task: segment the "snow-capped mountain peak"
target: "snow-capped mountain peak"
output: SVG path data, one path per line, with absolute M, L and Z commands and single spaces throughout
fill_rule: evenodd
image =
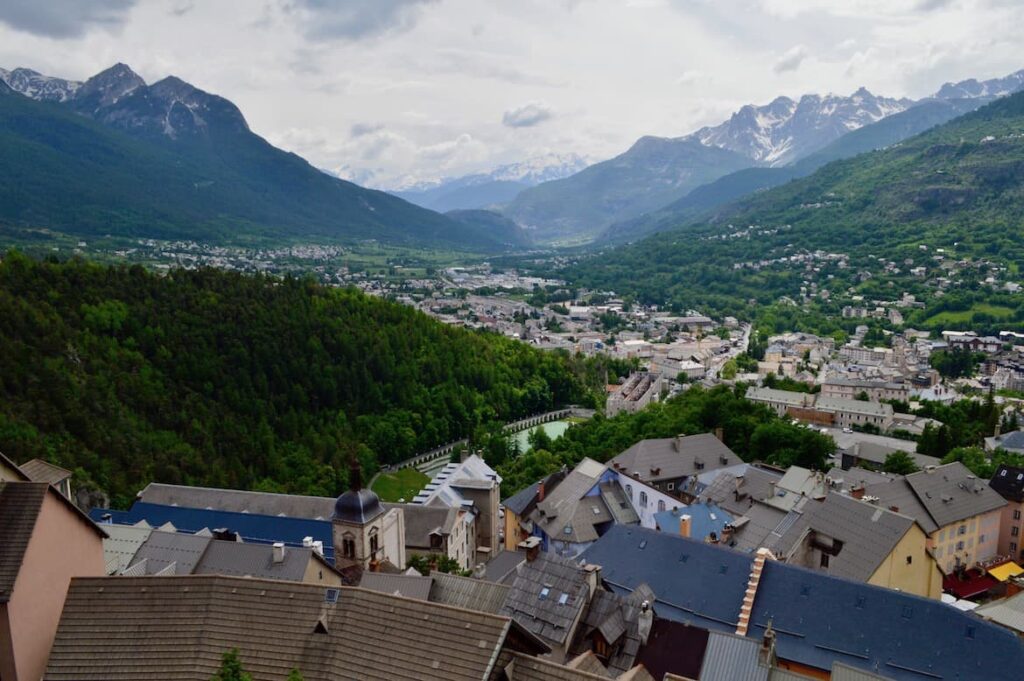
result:
M 33 99 L 42 101 L 65 102 L 72 98 L 83 83 L 47 76 L 26 68 L 16 68 L 11 71 L 0 69 L 0 78 L 13 90 Z
M 784 165 L 832 141 L 845 133 L 875 122 L 885 117 L 904 110 L 913 104 L 910 100 L 879 97 L 862 87 L 849 96 L 807 94 L 796 101 L 787 97 L 779 97 L 765 106 L 745 105 L 727 121 L 717 126 L 703 128 L 692 135 L 708 146 L 718 146 L 744 155 L 759 163 L 773 166 Z
M 945 83 L 933 97 L 937 99 L 954 99 L 996 97 L 1005 96 L 1024 89 L 1024 69 L 1004 77 L 980 81 L 974 78 L 954 83 Z

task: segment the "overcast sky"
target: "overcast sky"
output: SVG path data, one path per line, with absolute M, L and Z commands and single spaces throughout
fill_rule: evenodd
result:
M 920 97 L 935 91 L 945 81 L 999 76 L 1024 68 L 1024 0 L 0 0 L 0 67 L 27 66 L 50 75 L 81 79 L 122 60 L 150 82 L 172 74 L 238 103 L 254 131 L 316 164 L 377 187 L 467 173 L 550 153 L 575 153 L 596 161 L 622 152 L 640 135 L 678 136 L 723 120 L 743 103 L 764 103 L 781 94 L 851 92 L 861 85 L 880 95 Z

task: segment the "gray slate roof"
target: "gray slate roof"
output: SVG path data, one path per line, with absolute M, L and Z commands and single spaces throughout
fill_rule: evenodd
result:
M 484 579 L 492 582 L 510 582 L 514 575 L 516 568 L 526 560 L 525 552 L 521 551 L 516 551 L 502 550 L 488 561 L 485 566 L 485 570 Z
M 500 614 L 512 617 L 526 629 L 557 646 L 569 645 L 567 639 L 571 626 L 587 603 L 589 590 L 584 570 L 576 563 L 553 555 L 541 553 L 535 560 L 521 564 Z
M 183 575 L 191 574 L 202 557 L 208 545 L 214 540 L 209 536 L 173 532 L 153 531 L 140 547 L 131 563 L 133 566 L 145 561 L 145 569 L 143 574 L 155 574 L 173 566 L 172 574 Z
M 740 476 L 726 471 L 718 475 L 700 495 L 700 500 L 712 503 L 735 515 L 743 515 L 752 505 L 754 501 L 759 501 L 769 498 L 773 492 L 773 486 L 781 480 L 782 475 L 753 466 L 748 466 Z
M 1007 502 L 983 480 L 979 480 L 960 461 L 937 467 L 934 471 L 924 471 L 906 476 L 906 480 L 935 522 L 939 527 L 1000 508 Z
M 1011 597 L 991 602 L 980 606 L 973 611 L 975 615 L 996 623 L 1012 630 L 1020 635 L 1024 635 L 1024 592 L 1020 592 Z
M 642 440 L 612 459 L 608 465 L 644 482 L 656 482 L 664 480 L 673 480 L 696 474 L 703 470 L 710 470 L 739 464 L 743 461 L 711 433 L 671 438 Z
M 878 567 L 910 530 L 915 522 L 913 518 L 890 511 L 884 508 L 835 493 L 830 493 L 823 502 L 811 502 L 804 506 L 802 516 L 795 524 L 793 530 L 782 540 L 789 543 L 789 547 L 780 547 L 787 551 L 793 550 L 804 534 L 810 532 L 842 541 L 843 545 L 839 553 L 831 558 L 827 573 L 859 581 L 868 581 Z
M 1005 464 L 1001 464 L 996 471 L 989 483 L 990 486 L 1005 499 L 1009 501 L 1019 502 L 1024 501 L 1024 468 L 1009 466 Z
M 700 675 L 700 681 L 768 681 L 770 668 L 760 664 L 760 641 L 733 634 L 712 631 L 709 636 Z
M 388 594 L 424 601 L 429 600 L 432 582 L 431 577 L 419 575 L 391 574 L 376 572 L 363 572 L 359 587 L 373 591 Z
M 440 506 L 426 506 L 418 504 L 381 504 L 389 509 L 399 507 L 403 510 L 406 537 L 404 542 L 407 547 L 430 549 L 430 537 L 432 533 L 436 532 L 443 536 L 451 535 L 458 517 L 459 509 Z
M 584 618 L 581 633 L 577 638 L 581 642 L 574 652 L 583 653 L 585 648 L 584 637 L 593 631 L 598 631 L 606 641 L 613 645 L 616 652 L 606 663 L 607 672 L 613 676 L 618 676 L 630 670 L 635 666 L 641 646 L 639 631 L 639 618 L 643 601 L 647 600 L 652 608 L 655 600 L 653 593 L 646 585 L 641 585 L 638 589 L 628 595 L 620 595 L 604 590 L 598 590 L 592 598 Z
M 283 562 L 273 563 L 273 546 L 266 544 L 243 543 L 215 540 L 210 542 L 191 574 L 214 574 L 297 581 L 303 581 L 310 561 L 317 559 L 312 548 L 302 547 L 286 547 Z M 321 569 L 331 570 L 325 563 Z
M 462 608 L 497 614 L 501 609 L 507 597 L 511 587 L 504 584 L 433 571 L 431 574 L 432 582 L 429 592 L 429 601 Z
M 271 493 L 151 483 L 138 494 L 139 500 L 149 503 L 200 509 L 209 509 L 277 516 L 330 520 L 334 514 L 335 498 Z
M 548 535 L 561 541 L 585 543 L 596 540 L 598 536 L 595 525 L 610 522 L 613 518 L 600 496 L 586 497 L 586 493 L 594 487 L 606 469 L 603 465 L 586 457 L 552 490 L 539 502 L 531 515 L 531 519 L 543 529 Z

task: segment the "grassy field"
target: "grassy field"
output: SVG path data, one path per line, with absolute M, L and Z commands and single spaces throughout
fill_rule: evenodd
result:
M 997 318 L 1004 317 L 1012 317 L 1014 314 L 1014 310 L 1008 307 L 983 303 L 977 303 L 968 310 L 956 311 L 945 311 L 928 318 L 927 323 L 937 325 L 952 325 L 969 323 L 972 319 L 974 314 L 979 313 L 987 314 Z
M 400 498 L 410 502 L 416 495 L 429 481 L 429 477 L 414 468 L 404 468 L 392 473 L 382 473 L 377 477 L 372 486 L 372 490 L 385 502 L 397 502 Z

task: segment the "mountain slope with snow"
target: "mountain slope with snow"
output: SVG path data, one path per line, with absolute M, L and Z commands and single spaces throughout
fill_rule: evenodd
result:
M 38 101 L 65 102 L 73 98 L 83 83 L 43 75 L 33 70 L 25 68 L 17 68 L 11 71 L 0 69 L 0 79 L 15 91 Z

